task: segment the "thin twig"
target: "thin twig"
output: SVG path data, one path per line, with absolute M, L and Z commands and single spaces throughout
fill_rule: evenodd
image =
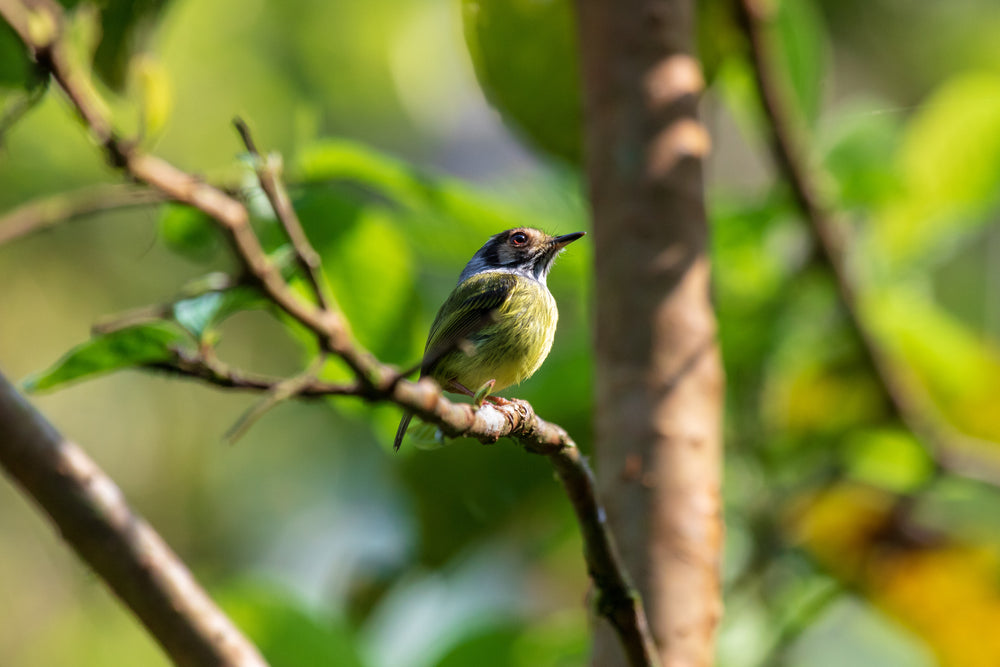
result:
M 167 197 L 160 191 L 144 187 L 120 184 L 94 186 L 31 201 L 7 212 L 0 217 L 0 245 L 50 228 L 63 222 L 103 212 L 127 208 L 148 206 L 166 201 Z
M 598 592 L 598 611 L 610 620 L 634 666 L 658 664 L 643 608 L 630 583 L 605 522 L 604 511 L 598 501 L 592 472 L 565 430 L 538 417 L 529 404 L 518 400 L 502 406 L 487 404 L 479 408 L 446 400 L 437 384 L 427 379 L 415 383 L 399 380 L 397 371 L 381 363 L 352 340 L 348 324 L 339 313 L 315 306 L 297 297 L 264 251 L 251 226 L 245 207 L 221 190 L 192 177 L 160 159 L 140 152 L 135 145 L 122 140 L 113 130 L 105 108 L 85 79 L 65 58 L 59 36 L 60 9 L 50 0 L 31 0 L 30 8 L 23 0 L 0 0 L 0 13 L 14 27 L 39 64 L 50 72 L 98 144 L 102 146 L 110 163 L 135 180 L 156 188 L 166 197 L 195 207 L 219 222 L 247 273 L 279 308 L 320 337 L 323 349 L 340 357 L 354 371 L 359 384 L 350 392 L 368 399 L 392 401 L 437 426 L 449 437 L 465 436 L 492 443 L 502 437 L 512 437 L 527 451 L 546 455 L 554 467 L 578 518 L 585 543 L 585 560 Z M 183 366 L 187 375 L 198 376 L 221 387 L 227 381 L 233 387 L 246 389 L 260 378 L 237 377 L 206 365 L 203 360 L 190 365 L 167 364 L 165 369 L 175 373 Z M 36 29 L 28 30 L 29 14 Z M 37 29 L 52 23 L 52 30 Z M 298 394 L 308 395 L 306 386 Z
M 740 20 L 747 38 L 756 88 L 763 109 L 773 157 L 778 168 L 791 188 L 792 195 L 818 247 L 818 259 L 832 276 L 850 328 L 859 342 L 863 361 L 876 378 L 892 417 L 924 442 L 939 472 L 946 471 L 1000 487 L 1000 470 L 961 453 L 957 446 L 969 438 L 957 433 L 940 418 L 928 400 L 920 400 L 903 379 L 859 314 L 857 293 L 850 276 L 831 207 L 822 199 L 805 159 L 797 132 L 798 127 L 789 111 L 779 82 L 775 80 L 775 68 L 765 33 L 764 10 L 759 0 L 738 0 L 737 5 Z
M 234 667 L 262 667 L 267 665 L 255 648 L 220 611 L 161 537 L 129 507 L 117 485 L 75 444 L 64 438 L 0 375 L 0 467 L 38 503 L 70 545 L 141 620 L 175 664 L 196 667 L 211 665 Z
M 0 149 L 3 148 L 7 133 L 44 98 L 48 84 L 48 78 L 36 85 L 0 111 Z
M 300 395 L 310 387 L 316 379 L 316 375 L 322 367 L 325 361 L 325 355 L 319 355 L 309 367 L 299 375 L 285 379 L 273 385 L 264 398 L 242 414 L 238 420 L 228 429 L 224 437 L 230 444 L 236 443 L 247 431 L 254 424 L 266 413 L 281 403 Z
M 196 379 L 219 388 L 259 392 L 271 392 L 287 378 L 277 377 L 234 369 L 214 357 L 194 353 L 184 350 L 175 350 L 173 359 L 146 364 L 146 368 L 174 375 Z M 326 382 L 313 377 L 297 389 L 297 396 L 307 398 L 315 398 L 327 396 L 363 396 L 365 390 L 361 385 Z
M 97 321 L 91 327 L 91 334 L 95 336 L 102 336 L 141 324 L 156 322 L 170 317 L 172 312 L 172 304 L 154 304 L 131 309 Z
M 258 150 L 248 125 L 238 116 L 233 122 L 246 148 L 254 159 L 254 167 L 260 184 L 278 220 L 284 229 L 295 252 L 296 260 L 308 279 L 319 304 L 322 310 L 327 311 L 332 308 L 332 299 L 328 293 L 323 277 L 320 256 L 310 244 L 285 188 L 280 178 L 280 164 L 278 159 L 271 155 L 264 157 Z

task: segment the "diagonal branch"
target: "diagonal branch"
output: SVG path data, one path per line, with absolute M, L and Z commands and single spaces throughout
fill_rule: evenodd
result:
M 506 436 L 514 439 L 528 452 L 547 455 L 566 491 L 581 528 L 588 570 L 597 590 L 598 612 L 609 618 L 633 666 L 649 666 L 658 664 L 642 604 L 631 584 L 606 523 L 605 514 L 596 493 L 593 473 L 565 430 L 538 417 L 528 403 L 515 400 L 504 406 L 485 405 L 479 409 L 445 399 L 439 386 L 428 378 L 415 383 L 402 380 L 395 369 L 381 363 L 353 341 L 347 321 L 338 313 L 299 298 L 264 251 L 251 226 L 246 208 L 226 193 L 191 176 L 160 159 L 140 152 L 136 146 L 117 135 L 103 105 L 85 77 L 67 61 L 61 39 L 61 9 L 51 0 L 0 0 L 0 14 L 14 27 L 40 67 L 50 73 L 113 166 L 134 180 L 150 186 L 168 198 L 195 207 L 217 221 L 251 280 L 284 312 L 317 335 L 324 351 L 340 356 L 356 375 L 357 387 L 328 387 L 330 394 L 349 393 L 374 401 L 392 401 L 439 427 L 447 437 L 467 436 L 488 444 Z M 220 386 L 268 391 L 275 387 L 258 377 L 242 376 L 204 361 L 179 358 L 161 369 L 193 376 Z M 299 395 L 310 396 L 308 385 L 296 388 Z M 302 235 L 303 248 L 309 245 Z
M 261 187 L 268 199 L 276 216 L 290 240 L 298 263 L 308 279 L 321 308 L 327 311 L 331 310 L 332 300 L 326 288 L 322 275 L 320 256 L 311 245 L 307 237 L 279 175 L 280 167 L 275 156 L 262 156 L 258 150 L 248 126 L 242 119 L 237 117 L 233 122 L 246 148 L 254 159 L 254 167 Z
M 0 375 L 0 467 L 38 503 L 72 547 L 139 618 L 175 664 L 187 666 L 266 667 L 266 663 L 254 647 L 211 600 L 177 556 L 142 518 L 134 513 L 113 481 L 75 444 L 64 438 Z
M 923 441 L 930 452 L 939 473 L 945 471 L 1000 487 L 1000 470 L 962 452 L 975 440 L 958 433 L 937 415 L 928 400 L 920 400 L 903 379 L 859 314 L 857 293 L 845 261 L 845 253 L 830 204 L 823 201 L 806 161 L 797 128 L 775 75 L 776 70 L 765 32 L 765 10 L 759 0 L 737 0 L 738 17 L 747 38 L 754 79 L 766 121 L 773 159 L 791 189 L 793 197 L 817 245 L 818 259 L 832 276 L 850 328 L 859 342 L 863 361 L 876 378 L 892 417 Z

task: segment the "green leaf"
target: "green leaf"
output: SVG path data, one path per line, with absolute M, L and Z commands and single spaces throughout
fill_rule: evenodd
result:
M 24 384 L 28 391 L 42 391 L 51 389 L 63 384 L 97 374 L 158 361 L 166 361 L 172 357 L 171 348 L 187 341 L 187 336 L 171 324 L 159 322 L 126 328 L 90 340 L 73 348 L 50 368 L 29 378 Z
M 905 379 L 920 385 L 919 395 L 927 395 L 949 422 L 962 432 L 991 441 L 1000 440 L 1000 413 L 995 409 L 996 397 L 1000 395 L 1000 349 L 942 309 L 917 286 L 903 284 L 878 292 L 867 293 L 862 304 L 864 317 L 870 324 L 898 368 L 906 369 Z
M 246 583 L 221 594 L 220 604 L 237 625 L 250 637 L 272 667 L 314 667 L 322 665 L 335 665 L 339 667 L 363 667 L 364 663 L 349 627 L 335 619 L 318 618 L 290 595 L 274 586 L 267 586 L 257 583 Z
M 577 164 L 581 156 L 582 110 L 574 14 L 569 0 L 550 0 L 546 2 L 512 2 L 508 0 L 463 0 L 462 5 L 466 39 L 478 79 L 488 99 L 501 113 L 504 119 L 525 135 L 536 146 L 551 154 Z
M 149 49 L 148 43 L 156 33 L 151 27 L 157 23 L 161 14 L 169 3 L 168 0 L 117 0 L 113 2 L 101 3 L 100 30 L 102 37 L 94 55 L 94 70 L 108 86 L 119 92 L 124 88 L 126 81 L 126 74 L 133 55 Z
M 853 104 L 841 109 L 825 131 L 825 151 L 824 162 L 837 187 L 837 192 L 832 198 L 842 208 L 880 206 L 901 193 L 900 176 L 892 161 L 886 158 L 896 153 L 900 140 L 901 130 L 897 115 L 877 112 L 871 109 L 885 108 L 888 104 L 877 102 L 867 102 L 863 105 Z
M 948 257 L 959 241 L 993 219 L 987 214 L 1000 198 L 1000 77 L 992 71 L 959 74 L 939 88 L 924 104 L 905 129 L 894 167 L 900 175 L 901 187 L 900 193 L 877 212 L 873 254 L 901 269 L 908 267 L 921 268 L 924 263 Z
M 479 667 L 574 667 L 586 663 L 589 646 L 589 637 L 583 611 L 578 614 L 566 613 L 556 614 L 530 623 L 512 622 L 502 623 L 473 632 L 456 644 L 436 663 L 434 667 L 461 667 L 472 665 Z
M 237 312 L 266 307 L 268 302 L 257 291 L 247 287 L 238 287 L 223 291 L 214 291 L 177 302 L 173 305 L 173 316 L 176 321 L 195 336 L 200 338 L 210 329 Z
M 392 324 L 407 310 L 407 303 L 413 299 L 414 266 L 411 253 L 405 239 L 382 211 L 371 207 L 355 225 L 346 232 L 338 243 L 321 250 L 329 281 L 340 306 L 358 336 L 369 349 L 379 351 L 400 334 Z
M 15 31 L 5 21 L 0 21 L 0 88 L 10 87 L 27 89 L 36 78 L 33 74 L 33 68 L 25 47 Z
M 331 139 L 313 144 L 299 154 L 295 163 L 300 180 L 314 183 L 345 182 L 357 184 L 368 194 L 368 203 L 380 203 L 387 208 L 410 213 L 427 213 L 420 220 L 426 226 L 420 231 L 434 244 L 450 243 L 457 235 L 470 232 L 477 235 L 492 233 L 524 223 L 525 213 L 496 198 L 481 194 L 458 179 L 431 175 L 395 158 L 380 153 L 355 142 Z M 461 228 L 456 228 L 455 222 L 462 222 Z M 337 224 L 334 219 L 326 224 Z
M 802 117 L 811 124 L 818 118 L 821 105 L 827 56 L 829 48 L 821 17 L 815 5 L 810 0 L 780 0 L 775 17 L 775 34 L 781 63 L 788 77 L 793 99 Z
M 891 491 L 902 493 L 916 489 L 933 474 L 933 465 L 925 450 L 910 432 L 898 429 L 866 429 L 849 436 L 845 444 L 846 467 L 851 477 Z
M 159 222 L 159 229 L 161 237 L 168 247 L 178 254 L 192 260 L 204 262 L 212 258 L 220 244 L 220 237 L 213 219 L 197 209 L 183 204 L 169 203 L 162 206 Z
M 516 642 L 523 629 L 517 623 L 477 633 L 464 639 L 448 652 L 443 659 L 438 662 L 435 667 L 465 667 L 473 664 L 479 667 L 508 667 L 519 663 L 516 659 Z
M 808 248 L 808 243 L 790 213 L 787 197 L 771 195 L 750 201 L 728 199 L 718 196 L 714 198 L 711 215 L 714 259 L 728 270 L 719 272 L 717 277 L 720 293 L 724 294 L 729 302 L 724 305 L 746 308 L 757 307 L 777 292 L 803 260 Z

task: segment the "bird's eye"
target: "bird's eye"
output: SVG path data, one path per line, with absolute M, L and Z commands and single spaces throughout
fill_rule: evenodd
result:
M 523 246 L 527 241 L 527 235 L 522 232 L 518 232 L 510 236 L 510 241 L 513 246 L 518 247 Z

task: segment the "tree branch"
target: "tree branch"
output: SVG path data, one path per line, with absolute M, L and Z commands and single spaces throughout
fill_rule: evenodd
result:
M 125 208 L 146 206 L 163 202 L 168 199 L 163 193 L 149 188 L 119 184 L 94 186 L 31 201 L 7 212 L 0 219 L 0 245 L 7 243 L 50 228 L 63 222 L 103 212 Z
M 439 427 L 447 437 L 467 436 L 488 444 L 506 436 L 515 439 L 526 451 L 546 455 L 554 467 L 578 518 L 585 543 L 585 559 L 597 591 L 598 611 L 609 618 L 634 666 L 657 664 L 641 601 L 632 589 L 605 522 L 604 512 L 598 501 L 592 472 L 565 430 L 538 417 L 528 403 L 516 400 L 502 406 L 487 404 L 480 408 L 447 400 L 433 380 L 425 379 L 415 383 L 401 379 L 396 370 L 383 364 L 353 341 L 347 323 L 339 313 L 300 299 L 283 279 L 279 270 L 265 253 L 249 222 L 245 207 L 226 193 L 200 181 L 155 157 L 141 153 L 134 144 L 122 140 L 114 131 L 104 107 L 82 75 L 68 64 L 60 39 L 61 9 L 51 0 L 0 0 L 0 13 L 14 27 L 40 66 L 49 71 L 114 167 L 135 180 L 153 187 L 168 198 L 197 208 L 219 222 L 248 275 L 279 308 L 318 336 L 324 350 L 342 358 L 357 376 L 356 386 L 326 385 L 321 393 L 314 378 L 305 378 L 295 392 L 302 396 L 351 393 L 373 401 L 392 401 Z M 159 369 L 198 378 L 219 386 L 272 392 L 278 381 L 241 374 L 208 360 L 179 357 L 171 363 L 156 365 Z M 311 250 L 303 234 L 296 249 L 307 264 Z
M 714 663 L 715 632 L 722 612 L 720 566 L 723 534 L 721 500 L 723 376 L 710 288 L 710 264 L 702 169 L 711 142 L 696 109 L 705 83 L 693 47 L 695 0 L 576 0 L 578 40 L 581 54 L 587 178 L 595 241 L 595 452 L 610 524 L 621 541 L 622 553 L 649 610 L 649 620 L 662 663 L 675 667 L 708 667 Z M 592 666 L 617 667 L 626 662 L 609 629 L 598 624 Z
M 222 389 L 230 389 L 257 392 L 271 392 L 288 379 L 279 377 L 246 372 L 232 368 L 220 361 L 213 355 L 196 354 L 185 350 L 175 350 L 173 359 L 166 361 L 147 364 L 146 368 L 181 377 L 195 379 Z M 325 382 L 309 376 L 302 384 L 297 387 L 296 395 L 305 398 L 316 398 L 330 396 L 364 396 L 365 388 L 358 384 L 342 384 Z
M 139 516 L 130 509 L 116 484 L 75 444 L 65 439 L 0 375 L 0 466 L 45 511 L 65 539 L 149 630 L 175 664 L 196 667 L 210 666 L 251 667 L 267 665 L 256 649 L 220 611 L 161 537 Z
M 875 377 L 892 417 L 924 442 L 939 472 L 945 471 L 1000 487 L 1000 469 L 962 451 L 967 445 L 976 443 L 975 439 L 955 432 L 936 412 L 929 400 L 920 400 L 902 378 L 897 368 L 887 357 L 873 334 L 860 316 L 857 293 L 846 265 L 842 239 L 838 236 L 833 209 L 820 195 L 800 144 L 797 127 L 785 101 L 767 39 L 763 4 L 756 0 L 737 0 L 738 17 L 748 41 L 750 59 L 757 91 L 763 110 L 773 158 L 777 167 L 789 185 L 794 199 L 816 243 L 819 260 L 832 276 L 850 329 L 860 344 L 863 362 Z
M 308 279 L 321 308 L 328 311 L 332 309 L 332 304 L 323 280 L 321 263 L 319 255 L 310 244 L 285 188 L 280 178 L 280 160 L 275 156 L 262 156 L 258 150 L 248 126 L 241 118 L 236 118 L 233 122 L 246 148 L 254 159 L 254 167 L 261 187 L 268 199 L 276 216 L 292 244 L 297 261 Z

